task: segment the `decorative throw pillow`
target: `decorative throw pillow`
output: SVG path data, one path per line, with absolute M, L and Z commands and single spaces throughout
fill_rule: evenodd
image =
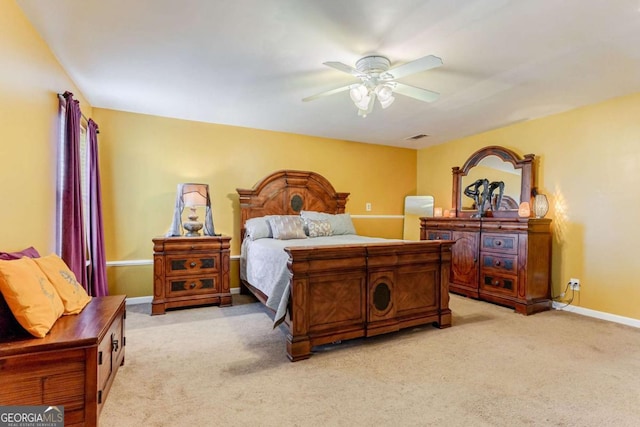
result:
M 90 302 L 91 298 L 77 280 L 75 275 L 58 255 L 51 254 L 44 257 L 33 259 L 49 280 L 56 290 L 62 301 L 64 306 L 64 315 L 77 314 Z
M 330 222 L 327 220 L 313 220 L 309 219 L 305 221 L 308 232 L 309 237 L 313 237 L 332 236 L 333 234 Z
M 63 303 L 55 289 L 33 259 L 26 257 L 12 261 L 0 260 L 0 289 L 7 304 L 20 325 L 35 337 L 44 337 L 64 311 Z
M 357 234 L 349 213 L 339 214 L 330 214 L 322 212 L 310 211 L 301 211 L 301 215 L 305 220 L 309 219 L 314 220 L 328 220 L 331 225 L 333 235 L 340 235 Z
M 302 219 L 298 216 L 275 216 L 268 219 L 268 220 L 273 236 L 273 238 L 282 240 L 295 239 L 303 239 L 307 237 L 304 231 Z
M 272 238 L 273 236 L 269 225 L 268 220 L 271 216 L 267 216 L 263 217 L 259 217 L 248 219 L 245 223 L 245 238 L 249 238 L 251 240 L 255 240 L 263 238 Z

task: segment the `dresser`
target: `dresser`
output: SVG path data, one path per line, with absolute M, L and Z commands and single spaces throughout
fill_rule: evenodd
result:
M 421 240 L 452 240 L 456 242 L 452 247 L 452 254 L 449 289 L 452 292 L 514 308 L 518 313 L 529 314 L 550 309 L 551 240 L 550 219 L 518 218 L 421 218 Z
M 101 411 L 119 367 L 124 363 L 125 351 L 125 296 L 106 296 L 93 298 L 80 314 L 61 316 L 44 338 L 33 338 L 23 330 L 19 331 L 11 338 L 0 339 L 0 406 L 31 405 L 64 406 L 64 426 L 96 426 Z
M 152 315 L 164 314 L 167 308 L 188 307 L 211 304 L 218 304 L 222 306 L 227 306 L 232 304 L 230 289 L 230 237 L 222 236 L 202 236 L 198 237 L 161 237 L 153 239 L 154 247 L 154 292 L 152 304 Z

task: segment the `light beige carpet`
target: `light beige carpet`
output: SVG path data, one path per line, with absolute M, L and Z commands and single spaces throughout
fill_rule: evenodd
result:
M 453 327 L 441 330 L 427 326 L 378 337 L 350 341 L 322 347 L 308 360 L 292 363 L 285 356 L 285 336 L 281 329 L 272 330 L 269 313 L 259 304 L 239 295 L 231 308 L 209 307 L 171 311 L 163 316 L 149 316 L 149 306 L 136 306 L 128 309 L 126 361 L 115 380 L 101 415 L 101 426 L 429 426 L 640 426 L 640 330 L 561 311 L 551 311 L 526 317 L 492 304 L 452 296 Z

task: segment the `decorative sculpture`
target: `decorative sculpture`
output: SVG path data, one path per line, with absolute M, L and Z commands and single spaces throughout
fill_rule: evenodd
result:
M 501 204 L 505 185 L 502 181 L 489 182 L 488 179 L 479 179 L 467 186 L 464 190 L 464 194 L 474 200 L 474 204 L 478 212 L 471 217 L 476 218 L 484 217 L 487 209 L 498 210 Z M 494 201 L 494 193 L 497 188 L 499 191 Z
M 500 209 L 504 192 L 504 187 L 505 185 L 503 181 L 494 181 L 489 184 L 488 192 L 488 196 L 491 207 L 492 210 L 496 211 Z M 495 199 L 493 194 L 497 187 L 498 190 L 499 188 L 499 192 Z
M 484 214 L 484 206 L 487 196 L 488 187 L 489 183 L 488 179 L 478 179 L 473 183 L 467 186 L 464 191 L 464 194 L 474 200 L 474 203 L 478 211 L 477 214 L 472 215 L 472 217 L 482 217 Z

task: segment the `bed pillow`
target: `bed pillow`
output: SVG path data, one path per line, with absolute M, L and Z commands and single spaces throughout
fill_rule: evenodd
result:
M 305 225 L 308 236 L 314 238 L 314 237 L 333 236 L 333 231 L 330 222 L 327 220 L 316 220 L 308 219 L 305 221 Z
M 286 240 L 293 239 L 304 239 L 307 237 L 304 231 L 302 218 L 298 216 L 272 216 L 268 220 L 274 239 Z
M 41 258 L 34 259 L 35 262 L 53 285 L 61 299 L 64 307 L 64 315 L 77 314 L 91 301 L 91 298 L 77 280 L 75 275 L 58 255 L 51 254 Z
M 271 238 L 273 237 L 270 226 L 267 219 L 272 216 L 267 216 L 263 217 L 259 217 L 248 219 L 245 223 L 245 238 L 249 238 L 251 240 L 255 240 L 263 238 Z
M 20 259 L 9 261 L 0 259 L 0 291 L 16 319 L 21 326 L 34 336 L 39 337 L 44 337 L 64 311 L 63 303 L 55 289 L 33 259 L 25 257 Z
M 310 211 L 301 211 L 301 215 L 305 220 L 309 219 L 314 220 L 328 220 L 331 225 L 333 235 L 342 235 L 357 234 L 351 218 L 350 214 L 346 213 L 342 214 L 330 214 L 322 212 Z
M 0 252 L 0 260 L 14 260 L 22 258 L 26 256 L 30 258 L 36 258 L 40 256 L 37 250 L 33 247 L 29 247 L 21 251 L 15 252 Z

